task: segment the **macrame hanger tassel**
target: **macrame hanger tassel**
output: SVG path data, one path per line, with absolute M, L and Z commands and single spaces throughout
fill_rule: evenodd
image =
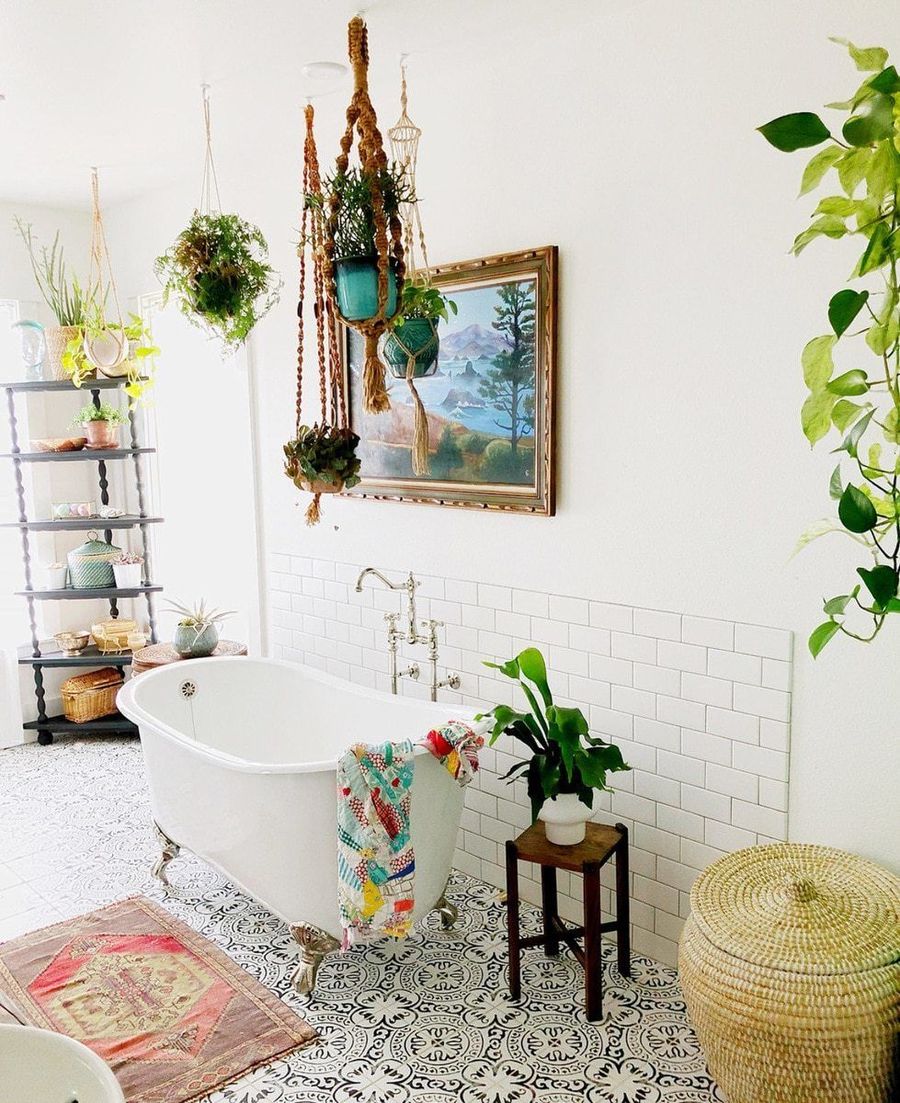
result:
M 366 413 L 377 414 L 390 410 L 391 406 L 385 383 L 384 368 L 378 356 L 378 337 L 376 333 L 366 332 L 365 337 L 365 358 L 363 372 L 363 407 Z
M 429 448 L 429 434 L 427 416 L 422 400 L 418 393 L 414 382 L 415 356 L 409 355 L 407 361 L 406 381 L 412 397 L 414 406 L 414 436 L 411 454 L 411 461 L 413 472 L 416 476 L 425 476 L 429 474 L 428 452 Z
M 321 518 L 320 505 L 321 494 L 316 491 L 305 513 L 305 519 L 307 527 L 312 527 L 319 523 Z

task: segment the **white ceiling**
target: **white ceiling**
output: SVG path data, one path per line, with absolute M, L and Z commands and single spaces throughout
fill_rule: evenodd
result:
M 385 42 L 391 42 L 392 67 L 401 51 L 458 49 L 464 67 L 467 43 L 507 39 L 511 29 L 527 33 L 528 13 L 545 6 L 540 0 L 286 0 L 0 0 L 0 91 L 7 99 L 0 103 L 0 200 L 85 208 L 89 205 L 89 167 L 101 167 L 101 190 L 105 207 L 186 178 L 198 181 L 202 160 L 201 83 L 211 84 L 214 135 L 223 158 L 240 163 L 241 146 L 251 149 L 261 141 L 285 139 L 276 121 L 302 101 L 308 89 L 301 72 L 303 64 L 317 60 L 346 61 L 346 22 L 359 8 L 366 8 L 371 38 L 385 62 Z M 594 0 L 567 1 L 570 12 Z

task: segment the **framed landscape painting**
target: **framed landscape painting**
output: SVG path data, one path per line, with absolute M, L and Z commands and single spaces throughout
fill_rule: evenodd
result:
M 557 249 L 552 246 L 442 266 L 432 270 L 434 284 L 457 305 L 457 313 L 439 324 L 440 351 L 435 374 L 414 380 L 429 423 L 429 473 L 418 477 L 413 472 L 411 458 L 415 408 L 406 380 L 385 374 L 392 409 L 378 415 L 363 414 L 361 400 L 362 337 L 350 328 L 344 328 L 344 360 L 351 427 L 360 436 L 361 484 L 345 492 L 350 496 L 530 513 L 549 516 L 554 514 L 554 388 L 556 369 Z

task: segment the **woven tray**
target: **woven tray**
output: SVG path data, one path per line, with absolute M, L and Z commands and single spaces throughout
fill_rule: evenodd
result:
M 132 674 L 136 675 L 174 662 L 185 661 L 183 657 L 177 653 L 171 643 L 156 643 L 140 649 L 133 654 L 132 663 Z M 240 642 L 221 639 L 212 653 L 212 657 L 227 656 L 241 656 L 247 654 L 247 646 Z

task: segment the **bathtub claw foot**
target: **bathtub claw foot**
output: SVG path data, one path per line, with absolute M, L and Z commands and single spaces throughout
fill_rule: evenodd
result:
M 439 912 L 441 921 L 442 928 L 447 931 L 454 929 L 456 923 L 459 917 L 459 911 L 458 907 L 449 901 L 443 893 L 435 905 L 435 909 Z
M 171 887 L 166 871 L 168 864 L 180 854 L 180 846 L 176 843 L 162 830 L 158 824 L 154 823 L 155 830 L 161 849 L 160 855 L 154 864 L 151 871 L 153 877 L 159 880 L 166 888 Z
M 299 963 L 291 978 L 292 987 L 300 995 L 310 996 L 313 992 L 319 967 L 326 956 L 340 947 L 339 941 L 325 931 L 311 925 L 290 925 L 291 934 L 299 946 Z

